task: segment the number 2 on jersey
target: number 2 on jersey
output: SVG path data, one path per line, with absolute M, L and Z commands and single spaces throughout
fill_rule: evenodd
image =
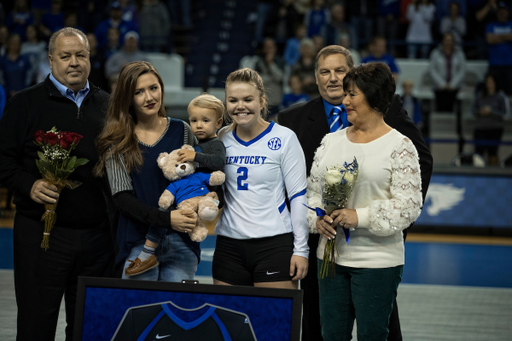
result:
M 248 190 L 248 184 L 243 182 L 248 179 L 248 169 L 245 167 L 239 167 L 237 171 L 237 173 L 242 174 L 238 176 L 237 181 L 237 189 L 240 190 Z

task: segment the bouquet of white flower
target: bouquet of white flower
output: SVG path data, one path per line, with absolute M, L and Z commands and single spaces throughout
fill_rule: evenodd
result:
M 355 157 L 350 164 L 345 162 L 343 167 L 333 166 L 327 170 L 320 179 L 320 192 L 325 212 L 328 216 L 335 210 L 345 208 L 355 185 L 359 171 L 359 166 Z M 333 270 L 334 274 L 335 259 L 337 254 L 336 245 L 336 235 L 335 238 L 327 241 L 325 245 L 324 255 L 320 272 L 322 278 L 329 274 L 329 270 Z M 343 229 L 348 243 L 350 230 Z

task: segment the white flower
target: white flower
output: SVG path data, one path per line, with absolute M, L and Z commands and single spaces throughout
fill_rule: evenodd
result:
M 349 183 L 351 183 L 355 181 L 355 178 L 353 174 L 354 173 L 346 172 L 345 173 L 344 179 Z
M 331 169 L 326 172 L 324 176 L 327 183 L 327 184 L 332 185 L 341 183 L 343 177 L 340 171 L 339 170 Z

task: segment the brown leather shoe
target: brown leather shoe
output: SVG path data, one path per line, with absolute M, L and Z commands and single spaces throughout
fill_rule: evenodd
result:
M 135 261 L 129 260 L 128 261 L 132 263 L 125 269 L 125 275 L 128 276 L 132 276 L 141 274 L 158 266 L 159 264 L 155 255 L 151 255 L 147 260 L 143 261 L 142 261 L 138 258 L 137 257 Z

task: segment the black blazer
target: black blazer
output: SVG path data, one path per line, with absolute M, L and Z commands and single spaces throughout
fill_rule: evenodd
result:
M 309 176 L 315 152 L 324 136 L 330 132 L 326 116 L 322 97 L 307 102 L 295 105 L 278 113 L 278 123 L 293 130 L 296 134 L 302 147 L 306 160 L 307 176 Z M 385 117 L 385 122 L 390 126 L 409 138 L 415 146 L 419 154 L 422 184 L 422 188 L 423 202 L 425 200 L 433 168 L 433 158 L 425 142 L 421 133 L 402 106 L 402 101 L 399 95 L 394 95 L 393 101 L 388 112 Z

